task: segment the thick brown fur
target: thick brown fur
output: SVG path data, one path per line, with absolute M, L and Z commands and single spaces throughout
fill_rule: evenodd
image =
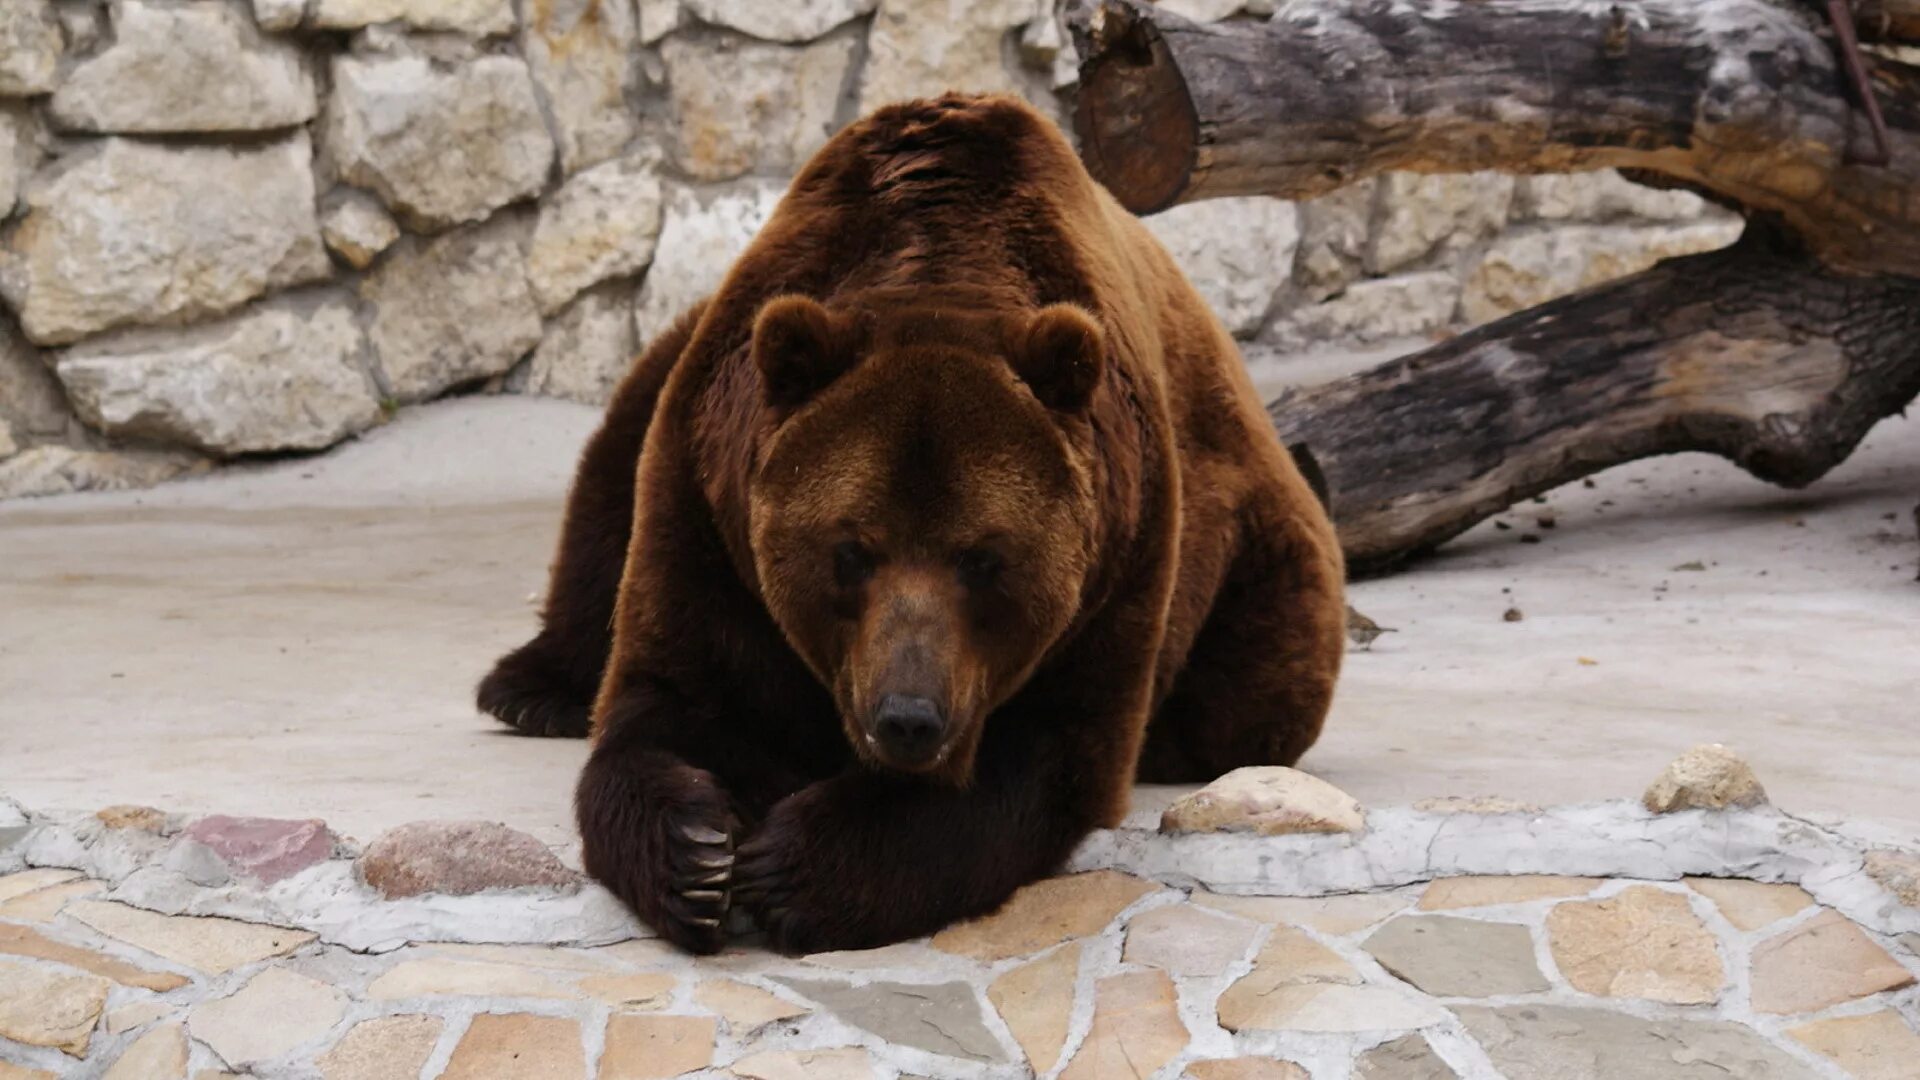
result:
M 722 946 L 730 907 L 745 909 L 785 951 L 873 947 L 993 909 L 1018 887 L 1055 869 L 1090 829 L 1118 822 L 1133 780 L 1202 781 L 1244 764 L 1292 764 L 1318 737 L 1342 657 L 1343 563 L 1327 516 L 1271 428 L 1230 338 L 1150 234 L 1091 180 L 1057 130 L 1012 98 L 950 96 L 885 108 L 842 131 L 812 161 L 714 296 L 650 348 L 620 389 L 576 479 L 540 636 L 502 660 L 481 686 L 481 707 L 529 733 L 581 734 L 590 707 L 595 742 L 576 796 L 586 867 L 665 936 L 697 952 Z M 891 747 L 881 715 L 911 699 L 943 718 L 938 756 L 908 759 Z

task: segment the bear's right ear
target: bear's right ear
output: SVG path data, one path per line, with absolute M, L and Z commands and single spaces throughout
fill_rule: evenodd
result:
M 1082 308 L 1059 302 L 1039 310 L 1011 334 L 1010 357 L 1014 370 L 1044 405 L 1059 412 L 1074 413 L 1086 408 L 1104 372 L 1105 335 L 1093 317 Z
M 859 346 L 851 319 L 833 313 L 811 298 L 791 294 L 766 302 L 755 322 L 751 346 L 753 362 L 760 373 L 768 404 L 786 409 L 806 402 L 851 367 Z

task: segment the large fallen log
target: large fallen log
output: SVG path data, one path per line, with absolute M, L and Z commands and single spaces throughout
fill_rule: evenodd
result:
M 1087 165 L 1128 207 L 1144 213 L 1198 198 L 1252 194 L 1306 199 L 1385 170 L 1541 173 L 1619 167 L 1638 177 L 1691 188 L 1747 214 L 1749 236 L 1733 250 L 1679 261 L 1516 315 L 1372 372 L 1286 395 L 1272 407 L 1281 434 L 1324 472 L 1343 540 L 1357 569 L 1377 568 L 1434 546 L 1520 498 L 1633 458 L 1689 450 L 1718 452 L 1775 484 L 1804 485 L 1840 462 L 1872 425 L 1920 395 L 1920 69 L 1872 56 L 1872 83 L 1889 128 L 1890 164 L 1862 164 L 1874 141 L 1827 34 L 1820 3 L 1785 0 L 1500 0 L 1291 0 L 1269 20 L 1197 26 L 1139 0 L 1069 0 L 1068 20 L 1083 58 L 1076 121 Z M 1918 0 L 1880 0 L 1885 38 Z

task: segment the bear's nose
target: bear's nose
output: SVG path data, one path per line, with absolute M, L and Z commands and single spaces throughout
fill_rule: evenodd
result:
M 886 756 L 903 764 L 921 764 L 931 759 L 939 749 L 945 725 L 939 707 L 929 698 L 888 693 L 881 700 L 875 713 L 875 737 Z

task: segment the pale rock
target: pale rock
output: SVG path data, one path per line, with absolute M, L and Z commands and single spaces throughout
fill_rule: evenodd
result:
M 1644 270 L 1664 259 L 1723 248 L 1738 238 L 1742 227 L 1736 220 L 1680 225 L 1638 227 L 1586 225 L 1566 226 L 1543 231 L 1513 233 L 1494 241 L 1467 278 L 1461 309 L 1468 320 L 1477 324 L 1598 284 Z
M 593 975 L 582 978 L 577 985 L 583 994 L 617 1009 L 628 1011 L 644 1011 L 660 1009 L 669 1004 L 676 982 L 674 976 L 657 973 L 642 973 L 622 975 Z
M 429 953 L 462 959 L 554 971 L 596 974 L 624 970 L 624 960 L 607 950 L 588 950 L 540 945 L 477 944 L 466 943 L 436 943 L 424 946 Z
M 147 1026 L 174 1013 L 177 1005 L 160 999 L 152 999 L 121 1006 L 106 1013 L 101 1026 L 109 1035 L 115 1035 Z
M 1365 251 L 1378 185 L 1378 180 L 1368 177 L 1323 196 L 1297 203 L 1301 231 L 1293 276 L 1310 299 L 1318 302 L 1336 294 L 1363 276 Z
M 343 181 L 374 191 L 410 226 L 428 231 L 482 219 L 500 206 L 537 194 L 546 183 L 556 149 L 542 118 L 528 67 L 515 57 L 488 55 L 445 69 L 419 56 L 341 56 L 335 58 L 325 137 L 329 155 Z
M 1248 1057 L 1228 1059 L 1215 1059 L 1191 1062 L 1182 1072 L 1182 1077 L 1188 1080 L 1311 1080 L 1310 1074 L 1297 1064 L 1272 1058 Z
M 613 390 L 634 362 L 636 351 L 631 318 L 631 298 L 622 289 L 606 288 L 586 294 L 550 323 L 528 366 L 524 392 L 602 406 L 610 400 Z
M 1115 975 L 1098 980 L 1095 986 L 1095 1012 L 1085 1040 L 1061 1075 L 1061 1080 L 1104 1080 L 1108 1078 L 1137 1078 L 1145 1080 L 1183 1051 L 1189 1040 L 1189 1032 L 1177 1013 L 1175 988 L 1165 972 L 1153 971 Z
M 308 0 L 252 0 L 253 19 L 262 31 L 281 32 L 296 29 L 303 20 Z
M 1246 0 L 1156 0 L 1158 9 L 1172 13 L 1193 22 L 1208 23 L 1220 21 L 1238 13 L 1246 5 Z
M 353 269 L 364 270 L 402 235 L 398 225 L 378 200 L 369 194 L 350 188 L 341 188 L 330 194 L 323 203 L 319 218 L 323 241 Z
M 684 12 L 680 0 L 637 0 L 639 32 L 641 44 L 652 45 L 680 26 L 684 18 Z
M 637 154 L 601 164 L 576 175 L 542 203 L 527 255 L 526 273 L 542 314 L 552 316 L 588 287 L 607 279 L 639 272 L 653 257 L 662 219 L 662 190 L 652 156 Z
M 1642 803 L 1650 812 L 1663 813 L 1694 809 L 1718 810 L 1763 805 L 1767 800 L 1766 793 L 1747 763 L 1721 744 L 1703 744 L 1687 751 L 1671 763 L 1642 796 Z
M 313 6 L 310 24 L 315 29 L 352 29 L 399 20 L 416 31 L 449 31 L 476 37 L 504 34 L 514 27 L 514 16 L 510 0 L 310 0 Z
M 357 1023 L 331 1048 L 314 1062 L 323 1080 L 416 1080 L 439 1040 L 443 1026 L 442 1018 L 414 1013 L 371 1018 Z
M 52 922 L 70 901 L 96 895 L 106 888 L 101 882 L 77 881 L 40 890 L 0 904 L 0 919 L 43 924 Z
M 89 340 L 62 355 L 56 369 L 78 414 L 108 435 L 183 444 L 217 456 L 270 451 L 321 449 L 377 424 L 382 418 L 379 397 L 365 369 L 366 339 L 350 305 L 335 298 L 314 305 L 270 304 L 239 316 L 178 331 L 136 330 Z
M 809 1009 L 756 987 L 729 979 L 707 979 L 700 982 L 693 995 L 694 1003 L 717 1014 L 726 1023 L 729 1034 L 737 1038 L 743 1037 L 768 1024 L 805 1015 Z
M 1750 1028 L 1726 1021 L 1675 1019 L 1651 1020 L 1608 1010 L 1527 1004 L 1496 1008 L 1465 1006 L 1453 1010 L 1472 1037 L 1482 1046 L 1501 1076 L 1561 1080 L 1810 1080 L 1815 1074 Z
M 1657 189 L 1630 181 L 1611 168 L 1587 172 L 1528 176 L 1517 179 L 1512 210 L 1514 220 L 1599 221 L 1628 218 L 1664 221 L 1681 221 L 1703 217 L 1710 205 L 1689 191 Z
M 381 975 L 367 987 L 367 997 L 376 1000 L 405 1000 L 443 996 L 566 999 L 577 996 L 571 990 L 538 971 L 508 965 L 429 957 L 406 960 Z
M 315 939 L 312 932 L 211 917 L 163 915 L 111 902 L 80 900 L 68 904 L 65 913 L 105 935 L 200 972 L 216 975 L 244 965 L 287 954 Z
M 135 804 L 114 804 L 95 811 L 94 818 L 108 830 L 132 830 L 158 836 L 169 833 L 169 818 L 165 812 L 157 808 Z
M 1259 329 L 1277 293 L 1291 275 L 1299 233 L 1297 212 L 1293 203 L 1259 196 L 1203 200 L 1174 207 L 1145 219 L 1145 224 L 1167 249 L 1189 281 L 1233 335 L 1246 337 Z
M 280 1056 L 330 1030 L 343 1017 L 348 1000 L 342 990 L 281 968 L 267 967 L 231 996 L 201 1003 L 189 1014 L 188 1026 L 194 1038 L 212 1048 L 227 1063 L 240 1068 Z
M 998 976 L 989 986 L 986 995 L 1025 1055 L 1034 1075 L 1046 1074 L 1057 1063 L 1068 1034 L 1074 1000 L 1074 990 L 1083 947 L 1077 941 Z
M 1154 908 L 1133 917 L 1127 927 L 1123 956 L 1125 962 L 1160 968 L 1174 975 L 1188 977 L 1217 975 L 1243 958 L 1255 934 L 1255 927 L 1237 919 L 1225 918 L 1189 904 L 1175 904 Z
M 909 941 L 869 949 L 839 950 L 807 954 L 804 959 L 808 964 L 848 971 L 866 971 L 923 967 L 939 961 L 939 956 L 920 943 Z
M 770 181 L 753 181 L 707 198 L 691 189 L 676 186 L 668 193 L 660 232 L 654 253 L 654 263 L 672 271 L 648 274 L 638 293 L 634 317 L 637 344 L 643 349 L 668 329 L 679 315 L 715 291 L 732 265 L 771 215 L 785 187 Z
M 506 372 L 540 341 L 543 326 L 525 273 L 524 219 L 503 218 L 425 240 L 407 238 L 396 244 L 360 285 L 360 295 L 373 312 L 368 333 L 386 383 L 395 397 L 405 402 L 424 400 L 459 385 Z
M 598 1075 L 609 1080 L 663 1080 L 702 1069 L 711 1064 L 715 1045 L 715 1022 L 710 1018 L 682 1016 L 645 1016 L 615 1013 L 608 1021 Z
M 95 451 L 55 445 L 32 446 L 0 462 L 0 499 L 57 495 L 85 491 L 109 491 L 141 489 L 206 469 L 207 460 L 184 452 L 161 451 Z
M 17 204 L 28 179 L 39 165 L 42 155 L 39 130 L 32 111 L 22 103 L 0 100 L 0 220 L 9 216 Z
M 1407 908 L 1413 896 L 1403 891 L 1302 898 L 1228 895 L 1196 889 L 1192 895 L 1193 902 L 1201 906 L 1269 924 L 1285 924 L 1308 928 L 1330 936 L 1343 936 L 1374 925 Z
M 733 1075 L 744 1080 L 875 1080 L 879 1075 L 866 1051 L 857 1047 L 778 1051 L 766 1051 L 745 1056 L 733 1062 L 728 1068 Z
M 950 90 L 975 93 L 1018 92 L 1021 88 L 1002 60 L 1003 44 L 1010 31 L 1028 22 L 1036 11 L 1032 0 L 881 0 L 868 33 L 868 53 L 860 94 L 859 112 L 865 114 L 885 104 L 934 96 Z
M 1236 769 L 1172 804 L 1163 814 L 1160 824 L 1161 833 L 1206 832 L 1252 832 L 1261 835 L 1283 835 L 1301 833 L 1353 833 L 1365 828 L 1365 813 L 1358 802 L 1326 781 L 1294 769 L 1278 766 L 1252 766 Z
M 987 962 L 1036 953 L 1058 943 L 1100 932 L 1124 909 L 1156 888 L 1153 884 L 1117 871 L 1102 870 L 1045 879 L 1019 889 L 996 912 L 954 925 L 936 935 L 931 942 L 934 949 Z
M 1543 808 L 1537 804 L 1496 796 L 1446 796 L 1419 800 L 1412 805 L 1415 810 L 1429 813 L 1485 815 L 1519 814 L 1536 815 L 1543 813 Z
M 78 879 L 82 876 L 78 871 L 60 868 L 36 868 L 0 876 L 0 904 L 34 892 Z
M 261 131 L 303 124 L 318 113 L 313 77 L 298 46 L 260 37 L 245 12 L 225 4 L 163 5 L 140 0 L 124 0 L 114 6 L 114 44 L 76 66 L 51 97 L 48 109 L 57 124 L 82 131 L 152 134 Z
M 1833 911 L 1827 911 L 1755 946 L 1751 956 L 1751 1002 L 1757 1012 L 1779 1015 L 1812 1012 L 1877 993 L 1913 985 L 1915 976 L 1847 919 Z
M 56 14 L 66 39 L 66 49 L 72 53 L 91 53 L 107 36 L 107 6 L 100 0 L 56 0 Z
M 1484 172 L 1463 174 L 1390 173 L 1381 179 L 1377 219 L 1370 233 L 1363 260 L 1368 273 L 1384 274 L 1407 267 L 1441 248 L 1460 246 L 1497 233 L 1505 225 L 1514 187 L 1514 177 L 1502 173 Z
M 135 1040 L 104 1074 L 103 1080 L 181 1080 L 185 1075 L 188 1062 L 188 1043 L 184 1026 L 175 1023 L 156 1028 Z
M 1864 865 L 1869 876 L 1896 897 L 1903 904 L 1910 908 L 1920 909 L 1920 856 L 1913 853 L 1893 850 L 1873 850 L 1865 854 Z
M 0 96 L 28 96 L 47 93 L 56 86 L 56 73 L 63 50 L 62 32 L 52 4 L 47 0 L 7 0 L 0 8 Z
M 823 1009 L 847 1023 L 891 1043 L 954 1058 L 991 1062 L 1002 1058 L 998 1042 L 984 1024 L 976 991 L 964 982 L 934 984 L 875 981 L 859 985 L 779 976 L 775 981 L 817 1002 Z
M 1740 931 L 1753 931 L 1800 912 L 1814 903 L 1813 897 L 1798 886 L 1786 884 L 1765 884 L 1741 879 L 1687 878 L 1686 883 L 1694 890 L 1711 900 L 1724 918 Z
M 1516 875 L 1512 876 L 1465 876 L 1440 879 L 1431 883 L 1421 896 L 1418 906 L 1422 911 L 1441 911 L 1586 896 L 1601 884 L 1600 879 L 1552 875 Z
M 623 150 L 638 129 L 635 111 L 628 106 L 628 96 L 637 84 L 638 25 L 631 0 L 528 0 L 520 35 L 523 52 L 554 123 L 562 169 L 568 175 L 613 158 Z
M 303 133 L 279 141 L 241 148 L 163 145 L 112 138 L 71 157 L 51 180 L 28 191 L 25 214 L 0 252 L 0 291 L 13 306 L 29 339 L 43 344 L 62 343 L 128 323 L 183 322 L 221 314 L 265 292 L 322 278 L 331 271 L 319 233 L 309 144 Z
M 695 179 L 724 181 L 750 172 L 789 175 L 808 160 L 829 138 L 844 84 L 861 40 L 855 33 L 839 33 L 804 46 L 784 46 L 724 37 L 672 38 L 661 45 L 672 112 L 675 161 Z M 781 5 L 765 5 L 770 10 L 786 10 Z
M 1365 1051 L 1355 1060 L 1352 1080 L 1456 1080 L 1458 1074 L 1436 1054 L 1426 1039 L 1418 1035 L 1408 1035 Z
M 1401 917 L 1390 922 L 1368 937 L 1363 946 L 1387 972 L 1428 994 L 1443 997 L 1485 997 L 1538 993 L 1551 989 L 1535 961 L 1532 935 L 1524 925 L 1438 915 Z
M 877 0 L 786 0 L 771 4 L 763 0 L 684 0 L 685 8 L 705 22 L 730 28 L 766 41 L 801 43 L 817 39 L 836 27 L 873 11 Z
M 29 927 L 0 924 L 0 953 L 54 962 L 111 980 L 124 986 L 164 993 L 186 986 L 188 979 L 174 973 L 153 971 L 124 961 L 110 955 L 56 941 Z
M 1430 334 L 1451 325 L 1461 294 L 1460 282 L 1451 274 L 1439 270 L 1358 281 L 1328 300 L 1298 307 L 1276 325 L 1273 337 L 1284 344 L 1330 341 L 1344 341 L 1365 344 L 1384 340 Z
M 19 451 L 20 445 L 16 440 L 10 423 L 0 418 L 0 459 L 10 457 Z
M 1802 1045 L 1832 1061 L 1856 1080 L 1912 1080 L 1916 1066 L 1920 1064 L 1920 1037 L 1896 1011 L 1885 1009 L 1863 1015 L 1825 1019 L 1787 1029 L 1786 1034 Z
M 1276 926 L 1254 960 L 1253 968 L 1221 994 L 1216 1004 L 1220 1024 L 1230 1030 L 1273 1027 L 1283 1022 L 1286 1009 L 1301 1004 L 1298 991 L 1330 985 L 1358 986 L 1364 981 L 1350 963 L 1302 931 L 1288 926 Z
M 76 1058 L 83 1057 L 106 1000 L 110 986 L 107 980 L 91 975 L 68 975 L 43 967 L 0 961 L 0 1037 L 31 1045 L 57 1049 Z
M 1646 886 L 1634 886 L 1606 899 L 1558 904 L 1548 912 L 1546 923 L 1549 945 L 1556 964 L 1569 983 L 1584 993 L 1612 997 L 1630 997 L 1681 1005 L 1710 1004 L 1719 998 L 1725 979 L 1715 937 L 1695 915 L 1683 894 Z
M 579 1022 L 571 1019 L 523 1014 L 482 1014 L 474 1016 L 466 1033 L 461 1038 L 438 1080 L 586 1080 L 586 1066 Z

